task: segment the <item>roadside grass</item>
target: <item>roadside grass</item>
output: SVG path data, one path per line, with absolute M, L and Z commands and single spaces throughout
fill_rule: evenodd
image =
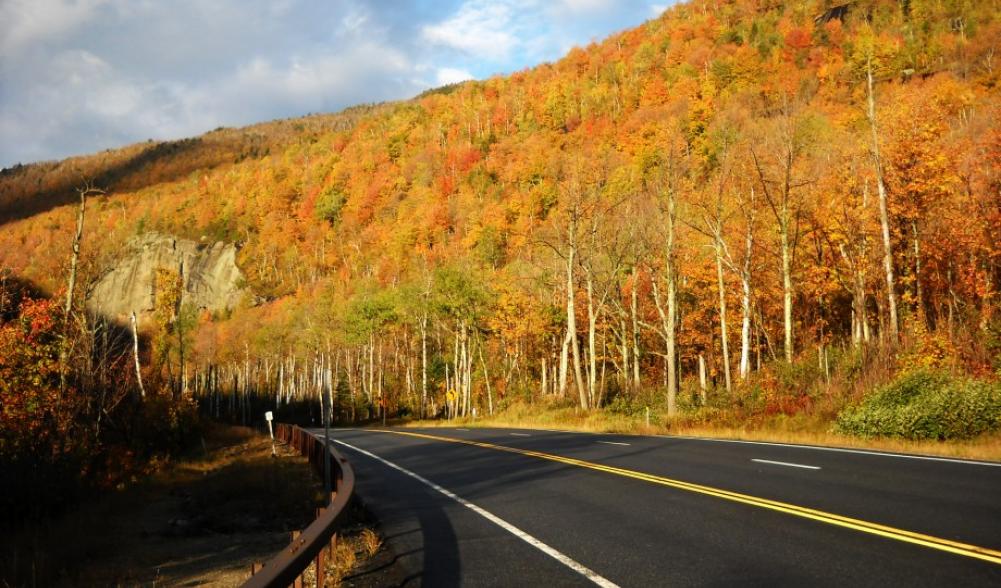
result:
M 835 428 L 839 416 L 897 381 L 909 369 L 928 363 L 922 345 L 910 339 L 906 339 L 896 351 L 881 347 L 873 349 L 830 346 L 822 355 L 819 349 L 808 351 L 791 364 L 771 362 L 728 391 L 715 382 L 703 394 L 696 379 L 689 377 L 679 383 L 677 416 L 668 416 L 665 390 L 653 387 L 630 391 L 611 386 L 599 409 L 581 410 L 571 398 L 540 397 L 534 389 L 511 389 L 506 398 L 498 398 L 495 414 L 476 418 L 403 420 L 395 424 L 414 427 L 434 427 L 438 426 L 535 428 L 638 435 L 668 435 L 812 445 L 994 461 L 1001 461 L 1001 429 L 965 439 L 933 440 L 874 434 L 864 436 L 840 433 Z M 958 359 L 950 373 L 961 376 Z M 980 407 L 981 394 L 970 404 Z M 949 368 L 943 359 L 937 369 Z M 954 393 L 952 385 L 946 396 Z
M 367 512 L 354 504 L 348 518 L 339 532 L 333 552 L 333 558 L 327 558 L 325 565 L 325 576 L 324 587 L 337 588 L 346 584 L 355 587 L 374 587 L 403 585 L 407 581 L 402 576 L 402 571 L 394 566 L 395 560 L 389 551 L 385 549 L 383 540 L 374 528 L 374 524 Z M 316 570 L 314 561 L 303 574 L 304 586 L 316 586 Z
M 303 528 L 310 523 L 322 497 L 321 484 L 303 457 L 282 450 L 277 459 L 271 457 L 271 440 L 246 428 L 211 426 L 197 451 L 163 467 L 159 472 L 126 488 L 100 495 L 64 515 L 38 525 L 6 533 L 1 539 L 0 585 L 23 586 L 74 585 L 238 585 L 248 578 L 252 562 L 265 560 L 288 543 L 290 530 Z
M 755 415 L 748 419 L 745 415 L 714 413 L 712 420 L 725 424 L 713 424 L 710 420 L 687 415 L 671 418 L 663 410 L 651 408 L 648 426 L 645 411 L 635 414 L 625 414 L 606 409 L 583 410 L 567 406 L 544 406 L 514 403 L 490 417 L 473 418 L 411 420 L 397 423 L 406 427 L 482 427 L 554 429 L 593 433 L 607 433 L 631 435 L 668 435 L 811 445 L 995 461 L 1001 461 L 1001 432 L 988 433 L 972 439 L 944 441 L 913 441 L 891 438 L 863 438 L 831 432 L 835 412 L 828 408 L 816 407 L 812 411 L 794 414 Z

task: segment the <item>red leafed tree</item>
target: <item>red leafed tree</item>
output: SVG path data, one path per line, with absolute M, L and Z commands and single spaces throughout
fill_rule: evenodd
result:
M 6 456 L 33 452 L 44 447 L 54 447 L 50 439 L 68 427 L 67 399 L 59 397 L 59 307 L 54 299 L 27 299 L 19 304 L 14 317 L 0 325 L 0 411 L 4 425 L 0 429 L 0 454 Z

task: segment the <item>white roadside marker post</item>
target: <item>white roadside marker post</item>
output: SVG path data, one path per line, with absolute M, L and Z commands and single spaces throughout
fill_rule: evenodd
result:
M 265 413 L 265 418 L 267 422 L 270 436 L 272 443 L 272 457 L 276 457 L 276 450 L 272 424 L 273 416 L 272 410 Z

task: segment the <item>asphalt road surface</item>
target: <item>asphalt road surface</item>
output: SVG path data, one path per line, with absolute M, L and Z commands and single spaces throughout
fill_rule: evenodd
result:
M 330 437 L 355 468 L 358 494 L 379 519 L 382 531 L 408 576 L 407 586 L 681 586 L 704 585 L 1001 586 L 1001 464 L 800 446 L 668 437 L 646 437 L 515 429 L 334 429 Z

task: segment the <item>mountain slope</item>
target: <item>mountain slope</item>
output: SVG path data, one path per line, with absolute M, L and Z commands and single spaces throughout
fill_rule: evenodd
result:
M 155 231 L 191 239 L 237 243 L 239 264 L 262 305 L 200 320 L 194 364 L 237 360 L 253 349 L 261 359 L 337 353 L 353 402 L 369 402 L 385 391 L 394 407 L 422 413 L 433 399 L 438 407 L 457 370 L 466 396 L 462 410 L 494 403 L 493 395 L 575 397 L 580 387 L 586 407 L 661 387 L 665 365 L 667 266 L 674 264 L 678 280 L 678 370 L 694 379 L 701 356 L 720 391 L 730 369 L 733 381 L 782 355 L 783 337 L 795 357 L 836 342 L 885 340 L 889 322 L 871 129 L 866 116 L 866 69 L 874 71 L 878 140 L 883 156 L 895 290 L 908 331 L 932 341 L 916 353 L 984 373 L 992 370 L 985 338 L 963 335 L 963 326 L 986 330 L 993 319 L 1001 271 L 999 181 L 1001 103 L 994 55 L 1001 37 L 998 2 L 888 1 L 786 3 L 740 0 L 680 4 L 656 19 L 533 69 L 344 115 L 300 119 L 5 171 L 0 179 L 0 266 L 52 293 L 62 284 L 73 226 L 75 170 L 111 194 L 94 199 L 86 220 L 84 247 L 87 280 L 96 279 L 138 232 Z M 803 389 L 818 396 L 831 379 L 824 352 L 805 387 L 766 370 L 758 386 L 794 396 L 753 410 L 794 413 L 815 401 L 803 399 Z M 667 253 L 667 194 L 677 195 L 674 249 Z M 429 360 L 423 362 L 420 343 L 423 318 L 430 319 Z M 855 362 L 848 352 L 832 369 L 848 378 Z M 421 400 L 421 365 L 428 370 L 428 398 Z M 574 348 L 575 367 L 556 370 Z M 578 326 L 564 338 L 571 315 Z

